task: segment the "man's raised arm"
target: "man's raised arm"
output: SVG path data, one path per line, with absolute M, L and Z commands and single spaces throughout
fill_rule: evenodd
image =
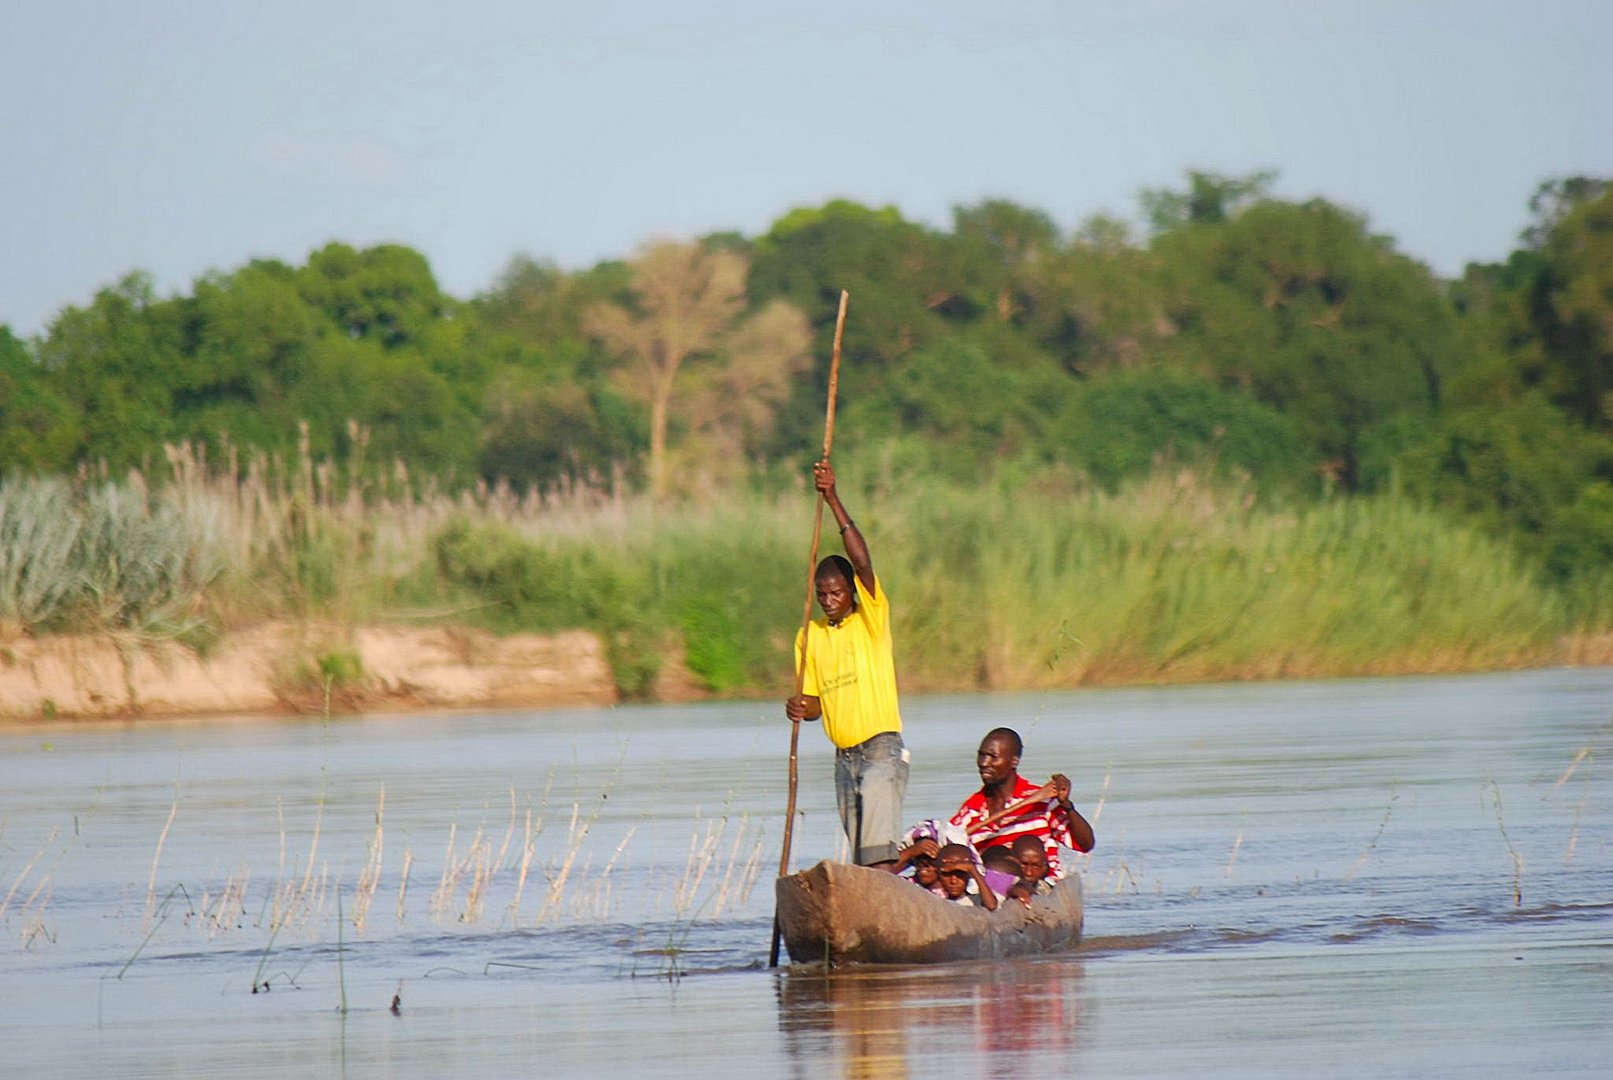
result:
M 834 471 L 830 463 L 821 461 L 814 464 L 815 485 L 834 516 L 839 530 L 846 555 L 863 586 L 872 594 L 875 588 L 875 580 L 871 559 L 865 539 L 838 496 Z

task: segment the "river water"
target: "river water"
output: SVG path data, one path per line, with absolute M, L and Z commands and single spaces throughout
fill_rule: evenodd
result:
M 945 815 L 976 785 L 971 752 L 987 728 L 1009 724 L 1025 736 L 1024 775 L 1064 771 L 1099 837 L 1096 852 L 1078 859 L 1087 892 L 1086 943 L 1070 956 L 1000 963 L 834 972 L 766 968 L 789 730 L 775 704 L 718 704 L 563 711 L 39 726 L 0 731 L 0 1069 L 5 1077 L 588 1076 L 1413 1076 L 1613 1073 L 1613 668 L 1466 676 L 905 699 L 913 765 L 909 817 Z M 795 866 L 838 853 L 827 742 L 805 729 Z

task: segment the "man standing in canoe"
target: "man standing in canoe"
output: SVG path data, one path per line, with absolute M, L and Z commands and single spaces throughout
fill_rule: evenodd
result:
M 903 744 L 893 657 L 888 599 L 873 570 L 867 544 L 838 496 L 834 471 L 826 460 L 814 464 L 814 484 L 837 522 L 846 556 L 828 556 L 818 564 L 814 577 L 815 595 L 824 616 L 807 626 L 804 648 L 799 630 L 794 646 L 803 692 L 786 701 L 786 714 L 793 722 L 822 719 L 826 736 L 836 745 L 835 781 L 839 811 L 855 863 L 894 871 L 902 829 L 902 804 L 908 780 L 909 755 Z
M 950 822 L 967 831 L 970 842 L 977 850 L 1015 842 L 1021 836 L 1036 836 L 1046 846 L 1048 879 L 1056 881 L 1066 875 L 1057 853 L 1061 845 L 1083 853 L 1092 850 L 1095 843 L 1094 830 L 1069 799 L 1070 781 L 1062 774 L 1055 774 L 1040 788 L 1020 776 L 1017 770 L 1024 745 L 1018 733 L 1008 728 L 995 728 L 984 737 L 977 750 L 977 767 L 983 787 L 965 801 Z

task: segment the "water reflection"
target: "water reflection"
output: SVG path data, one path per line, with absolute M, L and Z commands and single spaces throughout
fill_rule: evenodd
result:
M 979 1076 L 1020 1076 L 1048 1060 L 1068 1061 L 1078 1045 L 1085 1000 L 1082 961 L 1065 958 L 1053 960 L 1018 960 L 942 966 L 820 972 L 796 967 L 777 978 L 779 1021 L 794 1076 L 822 1076 L 825 1066 L 838 1061 L 847 1080 L 896 1080 L 938 1073 L 956 1074 L 960 1060 L 977 1063 Z

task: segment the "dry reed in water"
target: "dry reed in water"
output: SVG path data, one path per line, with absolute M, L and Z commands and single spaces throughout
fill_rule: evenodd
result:
M 759 836 L 749 858 L 741 863 L 738 855 L 745 835 L 748 815 L 740 818 L 727 859 L 721 857 L 721 843 L 730 824 L 728 813 L 701 828 L 697 810 L 697 828 L 690 841 L 690 853 L 684 870 L 673 891 L 674 912 L 681 921 L 708 905 L 712 905 L 711 917 L 718 917 L 736 895 L 747 897 L 759 871 L 761 841 Z M 696 905 L 702 883 L 715 862 L 722 864 L 720 883 Z
M 53 829 L 45 843 L 28 862 L 19 873 L 6 895 L 4 901 L 0 903 L 0 918 L 4 918 L 12 903 L 15 896 L 36 865 L 54 843 L 60 830 Z
M 380 881 L 384 849 L 384 832 L 385 784 L 380 787 L 375 815 L 375 828 L 368 847 L 368 857 L 355 891 L 353 907 L 353 925 L 356 932 L 362 934 L 368 914 Z
M 455 847 L 458 825 L 455 821 L 450 826 L 441 876 L 437 888 L 433 894 L 430 909 L 434 921 L 439 922 L 450 898 L 457 890 L 458 878 L 463 872 L 460 860 L 455 857 Z
M 533 809 L 529 806 L 526 813 L 521 860 L 520 860 L 514 894 L 507 910 L 507 918 L 512 926 L 516 925 L 522 899 L 536 848 L 536 833 Z M 536 828 L 541 830 L 541 819 L 539 819 Z
M 407 888 L 414 859 L 412 849 L 405 849 L 400 873 L 397 903 L 397 921 L 400 926 L 404 924 L 405 918 Z
M 1572 777 L 1580 763 L 1592 757 L 1592 749 L 1589 745 L 1580 750 L 1545 795 L 1541 796 L 1543 800 L 1550 797 Z
M 1227 878 L 1231 877 L 1243 841 L 1247 818 L 1246 812 L 1240 820 L 1240 827 L 1234 841 L 1224 873 Z
M 1524 860 L 1511 843 L 1504 823 L 1501 794 L 1499 786 L 1493 779 L 1489 783 L 1495 816 L 1500 834 L 1513 865 L 1513 900 L 1515 906 L 1521 906 L 1521 878 L 1524 867 Z
M 581 818 L 580 804 L 574 802 L 567 834 L 567 848 L 557 869 L 552 873 L 545 872 L 550 884 L 538 916 L 540 922 L 552 913 L 559 911 L 564 891 L 584 842 L 597 816 L 597 812 L 585 820 Z
M 209 891 L 203 891 L 197 904 L 197 914 L 202 924 L 206 929 L 210 940 L 223 931 L 239 928 L 244 920 L 246 899 L 250 878 L 248 871 L 243 867 L 228 876 L 216 897 Z
M 1344 880 L 1349 881 L 1353 879 L 1361 868 L 1365 865 L 1369 857 L 1378 845 L 1386 829 L 1399 796 L 1395 784 L 1392 784 L 1390 796 L 1384 812 L 1374 836 L 1345 876 Z
M 323 824 L 324 803 L 322 797 L 318 804 L 303 874 L 300 880 L 286 880 L 287 852 L 283 805 L 276 802 L 280 825 L 279 866 L 275 885 L 268 897 L 269 928 L 273 935 L 288 927 L 308 927 L 316 923 L 324 905 L 329 879 L 328 867 L 322 867 L 316 876 L 315 871 Z
M 44 911 L 55 891 L 54 863 L 51 870 L 40 873 L 33 889 L 23 900 L 17 911 L 21 923 L 20 934 L 21 947 L 28 949 L 41 938 L 54 942 L 55 938 L 49 932 L 44 921 Z M 19 873 L 0 905 L 0 921 L 5 918 L 22 886 L 57 840 L 59 829 L 53 829 L 45 842 Z M 72 846 L 71 842 L 58 853 L 57 862 L 68 847 Z
M 175 799 L 159 837 L 153 857 L 149 879 L 145 920 L 145 927 L 149 929 L 156 908 L 155 889 L 155 882 L 162 853 L 168 834 L 177 813 L 177 798 Z

